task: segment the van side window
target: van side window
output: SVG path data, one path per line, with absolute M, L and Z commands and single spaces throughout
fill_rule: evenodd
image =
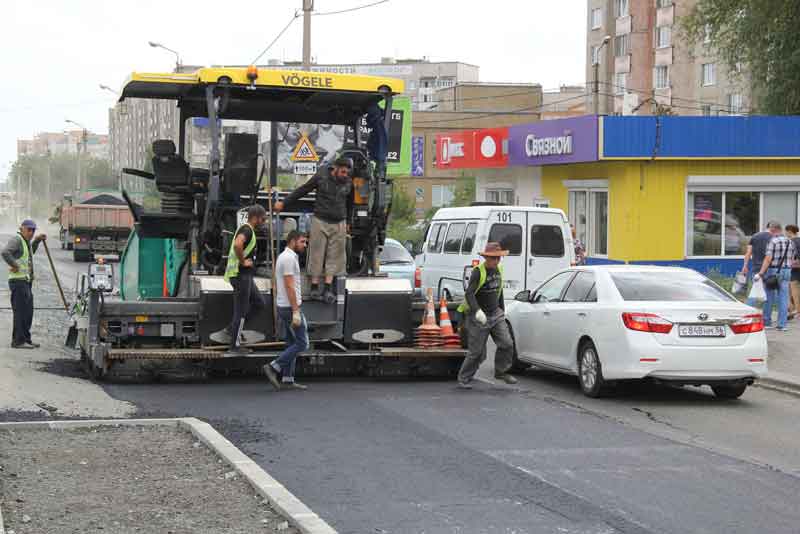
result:
M 437 253 L 441 251 L 442 245 L 444 239 L 445 229 L 447 225 L 443 223 L 440 223 L 433 226 L 431 230 L 429 235 L 427 252 L 432 253 Z
M 453 253 L 458 254 L 460 249 L 465 227 L 465 223 L 454 223 L 449 226 L 444 245 L 444 253 Z
M 502 248 L 509 251 L 509 255 L 514 256 L 521 255 L 522 249 L 522 229 L 520 225 L 514 224 L 493 224 L 489 232 L 488 242 L 499 242 Z
M 531 254 L 534 256 L 559 257 L 563 257 L 565 252 L 563 235 L 561 227 L 552 225 L 533 225 L 531 229 Z
M 471 255 L 473 250 L 475 239 L 476 232 L 477 228 L 477 223 L 469 223 L 466 228 L 465 236 L 464 237 L 461 248 L 461 254 Z

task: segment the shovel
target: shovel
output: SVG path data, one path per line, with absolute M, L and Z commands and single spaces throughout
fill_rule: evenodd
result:
M 61 285 L 60 280 L 50 253 L 46 240 L 41 242 L 44 247 L 60 296 L 66 312 L 70 314 L 69 305 L 67 302 Z M 74 319 L 69 329 L 67 337 L 65 341 L 65 346 L 69 348 L 74 348 L 77 341 L 78 332 Z

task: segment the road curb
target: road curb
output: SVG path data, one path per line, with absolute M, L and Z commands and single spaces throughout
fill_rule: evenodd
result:
M 53 430 L 62 430 L 103 426 L 172 426 L 188 431 L 234 469 L 241 476 L 272 506 L 303 534 L 338 534 L 335 530 L 239 449 L 207 423 L 195 418 L 166 418 L 164 419 L 126 419 L 30 422 L 0 423 L 0 429 L 34 429 L 47 428 Z M 1 513 L 0 515 L 0 534 L 5 534 Z
M 5 534 L 2 512 L 2 507 L 0 507 L 0 534 Z
M 767 389 L 771 389 L 793 395 L 800 396 L 800 377 L 785 373 L 769 371 L 769 373 L 764 377 L 756 381 L 754 385 Z

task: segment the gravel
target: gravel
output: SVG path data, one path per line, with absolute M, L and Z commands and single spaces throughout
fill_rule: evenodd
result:
M 298 532 L 260 498 L 249 484 L 188 433 L 174 428 L 152 427 L 98 427 L 65 431 L 43 430 L 0 430 L 0 505 L 8 534 L 68 534 L 89 532 L 183 534 L 243 534 L 279 532 L 289 534 Z

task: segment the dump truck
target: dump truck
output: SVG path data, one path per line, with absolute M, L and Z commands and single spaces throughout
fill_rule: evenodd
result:
M 409 280 L 390 278 L 379 272 L 378 256 L 385 239 L 394 183 L 387 173 L 393 98 L 404 90 L 402 80 L 378 77 L 249 68 L 202 68 L 190 73 L 134 73 L 120 92 L 120 101 L 131 98 L 176 100 L 180 114 L 178 139 L 153 141 L 152 172 L 125 168 L 123 172 L 153 182 L 160 195 L 160 211 L 149 211 L 128 202 L 135 225 L 119 264 L 93 263 L 78 283 L 73 336 L 88 370 L 95 378 L 152 380 L 172 376 L 204 377 L 213 372 L 231 373 L 257 370 L 282 350 L 281 329 L 274 307 L 272 272 L 274 261 L 283 248 L 286 228 L 305 228 L 316 204 L 313 192 L 277 215 L 271 208 L 289 194 L 277 189 L 278 122 L 350 126 L 349 133 L 338 155 L 353 160 L 353 199 L 348 214 L 347 275 L 335 279 L 337 302 L 329 304 L 304 298 L 303 309 L 309 324 L 310 349 L 299 356 L 297 375 L 454 376 L 465 354 L 461 347 L 415 346 L 415 327 L 420 324 L 425 303 L 415 299 Z M 257 230 L 258 247 L 256 284 L 268 305 L 245 324 L 245 337 L 253 353 L 247 357 L 228 355 L 226 346 L 216 345 L 210 336 L 230 323 L 232 312 L 232 289 L 223 276 L 231 241 L 248 205 L 262 204 L 270 215 L 266 228 Z M 208 152 L 206 168 L 191 167 L 186 161 L 198 161 L 187 153 L 187 131 L 196 121 L 201 118 Z M 228 125 L 227 120 L 259 122 L 259 127 L 243 133 Z M 113 287 L 119 287 L 119 299 L 110 294 Z M 271 133 L 268 140 L 259 137 L 266 129 Z
M 82 201 L 75 203 L 72 195 L 65 195 L 57 210 L 56 216 L 60 226 L 59 237 L 61 248 L 73 251 L 73 257 L 76 262 L 87 262 L 92 260 L 95 254 L 121 254 L 125 248 L 133 226 L 133 216 L 125 201 L 120 197 L 106 193 L 88 194 Z

